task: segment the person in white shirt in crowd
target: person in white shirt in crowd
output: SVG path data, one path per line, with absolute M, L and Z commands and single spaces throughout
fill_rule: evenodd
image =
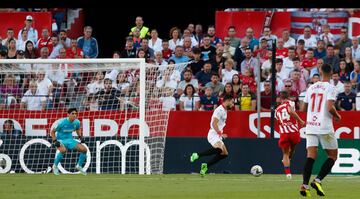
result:
M 21 31 L 20 29 L 21 36 L 17 41 L 16 45 L 16 49 L 18 50 L 22 50 L 25 51 L 25 45 L 28 40 L 28 31 L 26 29 L 22 29 Z
M 198 111 L 200 107 L 200 98 L 197 93 L 193 85 L 192 84 L 188 84 L 184 89 L 184 93 L 181 96 L 179 100 L 180 102 L 180 110 L 185 111 Z
M 39 69 L 37 73 L 37 80 L 36 82 L 39 90 L 45 95 L 47 100 L 46 105 L 47 108 L 52 108 L 53 106 L 53 85 L 51 81 L 47 76 L 46 78 L 46 73 L 44 69 Z
M 53 45 L 53 49 L 50 55 L 49 56 L 50 59 L 54 59 L 60 55 L 60 49 L 64 48 L 63 44 L 61 43 L 59 43 L 59 37 L 57 35 L 53 35 L 51 38 Z
M 330 28 L 329 24 L 323 24 L 322 27 L 322 31 L 323 33 L 321 34 L 319 39 L 324 41 L 325 42 L 325 46 L 327 46 L 329 44 L 335 45 L 335 39 L 334 35 L 330 32 Z
M 47 71 L 51 69 L 51 64 L 34 64 L 33 67 L 33 69 L 38 70 L 36 71 L 42 70 Z M 41 47 L 40 53 L 40 57 L 37 59 L 48 59 L 49 53 L 49 49 L 47 47 L 43 47 L 42 49 Z
M 271 35 L 271 30 L 269 26 L 265 26 L 263 29 L 263 34 L 259 39 L 260 42 L 264 37 L 268 42 L 268 45 L 269 49 L 272 49 L 272 46 L 273 40 L 277 39 L 277 36 L 272 34 Z
M 288 50 L 288 57 L 284 58 L 283 61 L 283 67 L 286 71 L 287 72 L 290 74 L 291 71 L 294 70 L 294 65 L 293 60 L 296 56 L 295 49 L 294 47 L 289 47 Z
M 17 44 L 17 40 L 14 36 L 14 32 L 13 28 L 8 28 L 7 31 L 6 35 L 7 33 L 6 39 L 5 37 L 2 41 L 2 45 L 4 46 L 8 46 L 8 42 L 10 39 L 14 39 Z
M 118 73 L 116 81 L 114 81 L 115 83 L 115 88 L 121 91 L 121 93 L 126 94 L 129 92 L 130 84 L 127 80 L 127 78 L 125 73 Z
M 222 84 L 225 85 L 227 83 L 231 83 L 232 81 L 232 79 L 234 74 L 238 74 L 238 71 L 237 71 L 233 69 L 234 67 L 234 61 L 231 59 L 227 59 L 225 62 L 225 68 L 219 71 L 221 72 L 220 76 L 222 80 Z
M 231 41 L 230 37 L 226 36 L 225 38 L 224 36 L 224 50 L 223 57 L 228 58 L 233 58 L 233 57 L 235 53 L 236 48 L 232 46 L 231 45 Z
M 177 88 L 177 92 L 180 96 L 185 91 L 185 87 L 189 84 L 191 84 L 194 88 L 196 93 L 197 93 L 199 88 L 198 81 L 197 79 L 193 79 L 192 77 L 192 73 L 191 69 L 186 69 L 184 73 L 184 80 L 179 83 Z
M 290 33 L 288 29 L 284 29 L 282 32 L 282 38 L 284 42 L 284 48 L 295 47 L 296 43 L 294 38 L 290 37 Z
M 175 27 L 174 27 L 170 29 L 170 35 L 169 44 L 169 48 L 173 51 L 175 51 L 176 46 L 180 45 L 181 37 L 181 33 L 179 28 Z
M 337 90 L 336 96 L 340 93 L 344 92 L 344 84 L 340 81 L 340 77 L 338 73 L 337 72 L 333 72 L 332 75 L 332 79 L 330 80 L 330 84 L 335 86 L 336 92 Z
M 27 39 L 31 40 L 35 45 L 38 40 L 38 31 L 34 28 L 32 27 L 33 21 L 33 17 L 31 15 L 27 15 L 25 19 L 25 26 L 19 31 L 18 36 L 18 40 L 21 40 L 22 36 L 22 29 L 26 29 L 27 31 Z
M 258 59 L 257 59 L 252 56 L 252 52 L 250 48 L 246 48 L 248 49 L 245 49 L 245 59 L 242 61 L 241 66 L 241 74 L 245 74 L 245 70 L 248 69 L 252 71 L 254 75 L 254 77 L 258 77 L 260 72 L 259 71 L 259 63 Z
M 174 90 L 178 87 L 178 82 L 174 79 L 171 78 L 171 75 L 172 71 L 168 69 L 167 69 L 162 72 L 162 73 L 158 78 L 156 82 L 156 86 L 159 90 L 160 89 L 165 87 L 170 88 Z
M 67 77 L 68 76 L 67 65 L 63 64 L 52 64 L 52 69 L 47 71 L 45 76 L 51 81 L 53 86 L 53 90 L 55 101 L 59 102 L 60 100 L 61 94 L 64 84 L 65 80 Z M 63 47 L 62 51 L 66 54 L 66 51 Z
M 59 34 L 59 39 L 61 44 L 66 48 L 70 48 L 71 46 L 71 39 L 67 37 L 67 31 L 65 30 L 61 30 Z
M 174 96 L 173 98 L 173 92 L 174 92 L 173 88 L 166 87 L 164 88 L 165 92 L 165 95 L 160 97 L 159 100 L 161 103 L 162 101 L 162 110 L 165 111 L 175 111 L 176 109 L 176 100 Z
M 46 104 L 46 99 L 45 94 L 42 93 L 38 88 L 37 84 L 35 80 L 31 80 L 29 84 L 29 90 L 27 90 L 21 100 L 21 103 L 20 108 L 23 110 L 45 110 Z
M 155 63 L 157 66 L 162 66 L 162 68 L 166 68 L 167 67 L 167 63 L 163 58 L 163 56 L 162 51 L 155 51 Z M 160 67 L 159 68 L 159 70 L 161 70 Z
M 185 29 L 183 32 L 183 35 L 181 41 L 180 40 L 179 45 L 183 45 L 184 44 L 184 40 L 186 37 L 190 37 L 191 41 L 191 46 L 192 48 L 195 47 L 199 46 L 199 44 L 194 37 L 191 37 L 191 33 L 189 29 Z
M 162 38 L 161 40 L 158 36 L 158 33 L 156 29 L 152 29 L 151 32 L 151 38 L 149 40 L 148 44 L 149 48 L 153 49 L 156 53 L 156 51 L 161 51 L 162 49 Z
M 315 35 L 312 35 L 311 31 L 311 27 L 307 25 L 307 26 L 304 27 L 304 34 L 299 36 L 298 39 L 298 41 L 302 39 L 303 41 L 304 39 L 305 45 L 305 50 L 309 49 L 310 48 L 314 48 L 312 49 L 316 48 L 317 44 L 317 40 Z
M 353 37 L 352 40 L 352 47 L 351 45 L 352 56 L 356 61 L 360 61 L 360 51 L 359 42 L 359 38 L 355 37 Z
M 104 89 L 104 75 L 102 71 L 98 71 L 95 76 L 95 78 L 91 83 L 86 86 L 87 91 L 87 95 L 92 94 L 94 94 L 98 92 L 103 89 Z

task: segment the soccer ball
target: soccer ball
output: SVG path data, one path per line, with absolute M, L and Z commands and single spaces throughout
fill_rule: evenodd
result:
M 259 165 L 254 165 L 251 169 L 250 173 L 254 176 L 257 177 L 259 177 L 263 172 L 263 170 L 261 166 Z

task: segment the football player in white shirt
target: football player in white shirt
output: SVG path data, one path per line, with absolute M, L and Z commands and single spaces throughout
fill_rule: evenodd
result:
M 303 183 L 300 188 L 300 194 L 306 197 L 310 197 L 309 182 L 311 176 L 313 165 L 317 156 L 318 144 L 321 143 L 322 147 L 326 151 L 328 158 L 323 164 L 320 171 L 315 179 L 311 182 L 311 186 L 317 191 L 317 195 L 321 196 L 325 195 L 321 185 L 321 180 L 329 173 L 337 158 L 338 150 L 338 144 L 334 133 L 334 129 L 332 120 L 333 116 L 336 121 L 340 121 L 341 117 L 335 108 L 336 92 L 337 94 L 335 87 L 329 83 L 331 78 L 332 68 L 329 64 L 323 64 L 320 69 L 320 74 L 322 78 L 322 81 L 317 82 L 309 87 L 304 98 L 304 104 L 300 109 L 307 112 L 306 136 L 307 158 L 304 169 L 303 176 Z
M 226 95 L 225 94 L 222 105 L 216 108 L 211 118 L 210 129 L 207 136 L 208 141 L 212 146 L 211 148 L 203 152 L 199 153 L 192 153 L 191 158 L 190 156 L 190 161 L 193 162 L 201 157 L 205 156 L 216 155 L 206 163 L 202 163 L 200 172 L 201 176 L 205 175 L 209 167 L 228 156 L 228 152 L 224 143 L 222 140 L 228 136 L 222 132 L 226 124 L 227 114 L 227 110 L 232 110 L 230 109 L 234 106 L 233 97 L 234 96 Z

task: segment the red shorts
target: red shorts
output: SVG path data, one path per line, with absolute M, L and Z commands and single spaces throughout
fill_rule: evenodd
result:
M 295 145 L 299 143 L 300 143 L 301 139 L 300 137 L 300 133 L 285 133 L 287 134 L 282 134 L 281 133 L 280 138 L 278 142 L 279 147 L 283 149 L 286 148 L 290 147 L 291 145 Z

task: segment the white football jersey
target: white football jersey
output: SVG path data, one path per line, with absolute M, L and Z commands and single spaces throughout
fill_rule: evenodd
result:
M 336 88 L 328 82 L 321 82 L 319 81 L 309 87 L 304 98 L 304 102 L 308 104 L 307 111 L 306 134 L 325 134 L 334 133 L 334 129 L 332 120 L 332 116 L 328 110 L 327 105 L 328 107 L 328 100 L 336 100 Z
M 223 131 L 224 126 L 225 128 L 226 122 L 225 124 L 227 117 L 227 110 L 222 106 L 224 105 L 220 105 L 220 106 L 216 108 L 212 115 L 211 119 L 210 128 L 211 128 L 210 131 L 215 131 L 215 130 L 212 124 L 214 120 L 214 118 L 217 118 L 219 120 L 218 123 L 218 127 L 220 131 Z

